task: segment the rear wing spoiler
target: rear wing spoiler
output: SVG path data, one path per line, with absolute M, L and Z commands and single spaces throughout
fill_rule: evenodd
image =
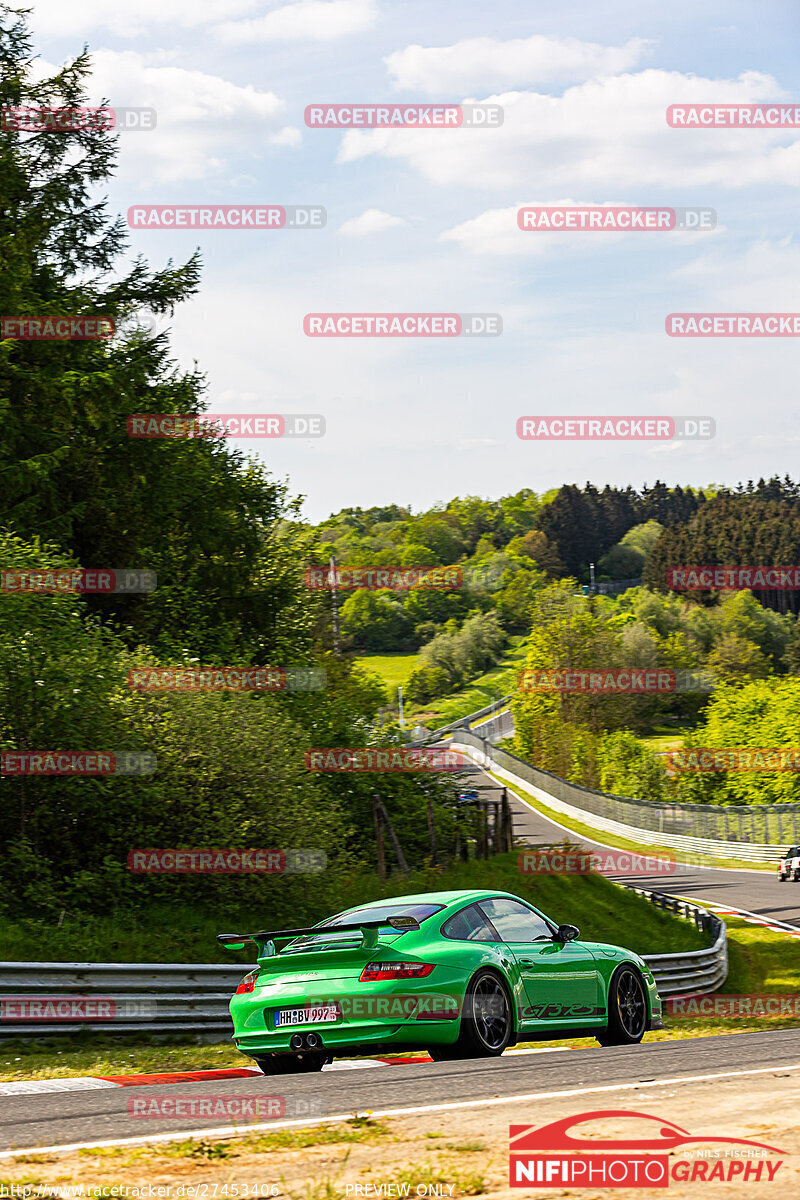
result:
M 252 934 L 218 934 L 217 939 L 226 949 L 235 950 L 244 949 L 247 943 L 253 943 L 269 956 L 281 952 L 275 947 L 275 942 L 284 942 L 282 949 L 290 942 L 302 937 L 323 935 L 329 933 L 362 933 L 362 948 L 372 948 L 378 943 L 378 931 L 388 925 L 399 932 L 418 930 L 421 926 L 416 918 L 406 915 L 391 915 L 379 921 L 366 921 L 347 924 L 322 926 L 261 932 Z

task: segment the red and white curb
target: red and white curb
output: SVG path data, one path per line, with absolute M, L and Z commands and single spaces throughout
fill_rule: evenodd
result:
M 260 1077 L 264 1074 L 257 1068 L 231 1068 L 191 1072 L 170 1072 L 151 1074 L 131 1074 L 102 1077 L 68 1077 L 52 1079 L 0 1082 L 0 1096 L 13 1096 L 110 1089 L 126 1087 L 162 1086 L 193 1082 L 208 1082 L 227 1079 Z M 432 1061 L 428 1056 L 399 1056 L 395 1058 L 338 1060 L 322 1068 L 323 1072 L 372 1068 L 399 1065 L 428 1064 Z M 571 1049 L 571 1047 L 544 1047 L 506 1050 L 504 1057 L 548 1053 Z

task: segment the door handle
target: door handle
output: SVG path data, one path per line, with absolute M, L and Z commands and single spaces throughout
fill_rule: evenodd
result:
M 519 965 L 522 967 L 532 967 L 536 965 L 536 962 L 533 960 L 519 960 Z

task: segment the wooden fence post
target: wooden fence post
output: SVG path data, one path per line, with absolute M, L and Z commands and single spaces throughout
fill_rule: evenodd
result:
M 409 868 L 397 837 L 387 811 L 382 801 L 378 800 L 380 814 L 384 821 L 391 841 L 399 869 L 404 872 L 408 872 Z
M 372 797 L 376 844 L 378 872 L 381 881 L 385 881 L 386 877 L 386 872 L 384 848 L 383 833 L 381 822 L 379 804 L 381 803 L 375 793 Z

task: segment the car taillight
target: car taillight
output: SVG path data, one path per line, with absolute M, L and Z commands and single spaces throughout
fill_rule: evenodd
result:
M 254 991 L 259 971 L 254 971 L 243 978 L 236 990 L 236 994 L 246 994 L 251 993 Z
M 434 970 L 434 964 L 396 961 L 394 962 L 379 962 L 366 964 L 360 976 L 359 982 L 370 982 L 382 980 L 420 978 L 428 976 Z

